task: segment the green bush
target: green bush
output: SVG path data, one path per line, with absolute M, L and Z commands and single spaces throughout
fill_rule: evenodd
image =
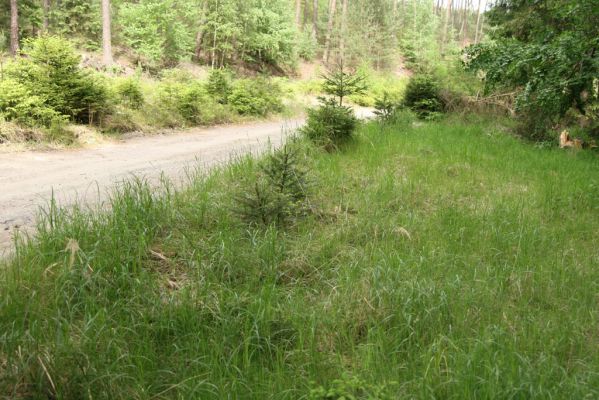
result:
M 374 109 L 375 108 L 374 114 L 376 115 L 378 120 L 383 123 L 388 123 L 392 121 L 395 114 L 398 108 L 398 103 L 388 92 L 384 92 L 383 96 L 375 99 Z
M 232 90 L 230 74 L 226 71 L 222 69 L 214 69 L 210 73 L 207 85 L 207 90 L 210 95 L 218 102 L 222 104 L 226 104 L 230 95 Z
M 282 97 L 283 93 L 279 85 L 265 78 L 257 78 L 255 79 L 245 79 L 236 81 L 228 98 L 228 102 L 240 115 L 247 115 L 264 116 L 270 113 L 276 113 L 283 110 Z
M 144 98 L 141 86 L 139 79 L 133 78 L 126 78 L 121 80 L 117 81 L 115 88 L 116 94 L 119 102 L 124 105 L 130 108 L 135 110 L 139 109 L 143 106 L 144 102 Z
M 46 105 L 41 97 L 33 94 L 27 87 L 14 80 L 9 78 L 9 79 L 0 80 L 0 116 L 7 121 L 12 121 L 26 126 L 33 127 L 37 126 L 50 127 L 53 121 L 66 118 L 56 111 Z
M 215 123 L 222 122 L 230 119 L 230 113 L 226 106 L 219 104 L 212 98 L 208 94 L 201 82 L 194 81 L 186 84 L 175 82 L 162 82 L 158 90 L 158 107 L 164 112 L 173 114 L 168 119 L 175 122 L 166 125 L 177 126 L 180 119 L 189 124 L 196 125 Z
M 348 99 L 355 104 L 365 107 L 374 107 L 377 99 L 383 97 L 387 93 L 393 97 L 399 97 L 404 91 L 407 83 L 407 79 L 388 74 L 383 74 L 362 66 L 359 72 L 366 77 L 366 90 L 362 93 L 350 95 Z
M 352 109 L 344 106 L 340 106 L 335 100 L 322 100 L 322 104 L 316 108 L 308 110 L 308 115 L 306 124 L 300 131 L 312 141 L 328 149 L 332 149 L 351 138 L 356 128 L 358 121 Z
M 197 124 L 202 122 L 202 111 L 204 107 L 210 100 L 204 88 L 201 84 L 195 82 L 189 85 L 183 85 L 176 100 L 176 107 L 180 114 L 188 121 L 192 123 Z
M 184 69 L 176 68 L 169 68 L 167 69 L 163 69 L 159 74 L 161 81 L 173 82 L 184 83 L 191 81 L 195 79 L 194 75 L 189 71 Z
M 91 73 L 80 68 L 79 63 L 80 59 L 69 42 L 64 39 L 52 36 L 47 36 L 25 41 L 22 52 L 25 57 L 13 59 L 5 68 L 5 76 L 39 98 L 44 108 L 49 108 L 78 122 L 92 123 L 95 117 L 108 111 L 108 96 L 105 84 L 96 76 Z
M 303 60 L 310 61 L 314 60 L 317 52 L 318 44 L 311 31 L 305 30 L 298 34 L 297 43 L 298 54 Z
M 441 98 L 441 92 L 440 85 L 434 77 L 426 74 L 414 76 L 409 82 L 406 88 L 403 102 L 404 106 L 412 110 L 421 118 L 431 118 L 443 111 L 443 104 Z
M 289 222 L 293 217 L 297 217 L 304 208 L 304 203 L 307 198 L 308 186 L 307 172 L 302 163 L 299 149 L 292 144 L 288 144 L 274 151 L 265 159 L 255 180 L 250 182 L 236 198 L 237 206 L 236 211 L 248 223 L 254 225 L 283 225 Z

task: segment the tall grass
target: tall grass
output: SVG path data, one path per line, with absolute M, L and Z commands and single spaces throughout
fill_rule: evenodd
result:
M 420 124 L 407 121 L 383 129 L 375 124 L 364 125 L 357 139 L 332 155 L 305 145 L 314 181 L 313 213 L 287 227 L 249 227 L 234 213 L 234 195 L 259 167 L 248 157 L 207 176 L 194 177 L 186 190 L 174 191 L 167 182 L 160 191 L 141 181 L 130 182 L 114 194 L 108 208 L 91 213 L 81 209 L 63 210 L 52 207 L 41 216 L 36 240 L 17 242 L 15 255 L 0 267 L 0 393 L 9 398 L 56 398 L 157 399 L 178 398 L 285 399 L 308 398 L 312 388 L 329 388 L 334 380 L 356 378 L 383 389 L 390 398 L 594 398 L 599 396 L 598 302 L 599 264 L 596 236 L 599 231 L 599 161 L 594 154 L 535 148 L 507 135 L 491 122 L 460 123 L 455 121 Z

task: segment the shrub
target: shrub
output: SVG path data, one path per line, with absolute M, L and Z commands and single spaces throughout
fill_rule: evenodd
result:
M 231 93 L 232 89 L 231 85 L 231 81 L 229 73 L 222 69 L 215 69 L 210 72 L 207 86 L 207 90 L 210 95 L 218 102 L 222 104 L 226 104 Z
M 236 197 L 238 214 L 246 221 L 251 224 L 272 225 L 284 225 L 292 218 L 300 214 L 307 196 L 308 181 L 306 172 L 301 163 L 299 149 L 292 144 L 288 144 L 269 155 L 261 166 L 258 177 Z
M 366 89 L 365 76 L 362 74 L 353 74 L 344 72 L 342 65 L 335 71 L 331 71 L 323 76 L 324 81 L 323 86 L 323 92 L 338 99 L 338 104 L 342 107 L 344 98 L 348 96 L 363 94 Z
M 27 87 L 12 79 L 0 80 L 0 114 L 5 120 L 14 122 L 31 127 L 39 126 L 50 127 L 55 120 L 66 118 L 56 111 L 46 105 L 41 97 L 33 94 L 27 88 Z
M 241 115 L 249 115 L 264 116 L 270 113 L 274 113 L 282 111 L 283 107 L 282 100 L 282 91 L 279 85 L 265 78 L 258 78 L 253 80 L 245 79 L 236 82 L 228 99 L 229 104 Z
M 375 108 L 374 114 L 378 117 L 377 118 L 380 122 L 387 123 L 391 121 L 398 107 L 398 103 L 388 92 L 384 92 L 383 96 L 379 98 L 375 99 L 374 109 Z
M 58 113 L 72 118 L 76 121 L 89 123 L 93 122 L 94 116 L 106 112 L 108 108 L 108 97 L 106 88 L 99 78 L 84 70 L 79 67 L 79 58 L 68 41 L 54 36 L 46 36 L 25 41 L 22 52 L 27 58 L 18 58 L 7 64 L 5 72 L 6 76 L 24 87 L 29 93 L 33 93 L 40 98 L 45 107 L 52 109 Z
M 131 78 L 125 78 L 125 79 L 118 81 L 115 86 L 115 90 L 120 103 L 130 108 L 135 109 L 139 109 L 143 106 L 144 102 L 144 98 L 139 79 Z
M 334 99 L 327 100 L 322 99 L 322 103 L 319 107 L 308 110 L 308 115 L 306 124 L 300 131 L 312 141 L 328 149 L 333 149 L 343 142 L 348 140 L 352 137 L 357 125 L 357 119 L 352 109 L 348 107 L 338 105 Z
M 166 126 L 175 127 L 185 122 L 195 125 L 223 122 L 229 119 L 230 113 L 229 109 L 218 103 L 209 96 L 201 82 L 197 81 L 192 81 L 191 83 L 167 82 L 162 82 L 158 90 L 158 100 L 159 104 L 155 105 L 161 115 L 168 114 L 163 120 L 167 121 Z
M 318 44 L 312 33 L 312 32 L 305 30 L 298 34 L 297 43 L 298 54 L 303 60 L 310 61 L 314 60 L 316 56 Z
M 366 107 L 374 107 L 377 99 L 382 97 L 388 92 L 390 96 L 399 98 L 400 95 L 404 90 L 407 83 L 407 79 L 370 70 L 363 66 L 360 71 L 361 74 L 366 77 L 366 90 L 362 93 L 350 95 L 348 99 L 355 104 Z
M 62 118 L 56 118 L 51 121 L 50 126 L 45 131 L 45 135 L 48 140 L 52 142 L 65 144 L 68 145 L 73 143 L 76 138 L 75 134 L 66 127 L 66 119 Z
M 103 132 L 117 133 L 121 133 L 137 131 L 143 129 L 143 126 L 136 121 L 135 114 L 130 108 L 124 107 L 117 107 L 108 115 L 103 118 L 101 126 Z
M 194 75 L 189 71 L 184 69 L 176 68 L 167 68 L 169 69 L 164 69 L 160 72 L 159 76 L 162 81 L 175 82 L 182 83 L 186 83 L 195 79 Z
M 421 118 L 432 118 L 443 110 L 440 91 L 440 85 L 432 75 L 422 74 L 413 77 L 408 83 L 404 97 L 403 105 L 415 112 Z
M 210 101 L 204 88 L 197 82 L 189 85 L 183 85 L 176 100 L 176 107 L 180 114 L 188 121 L 197 124 L 202 122 L 202 111 L 205 105 Z

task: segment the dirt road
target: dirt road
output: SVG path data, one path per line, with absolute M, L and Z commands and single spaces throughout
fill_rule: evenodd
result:
M 302 119 L 290 121 L 268 122 L 190 130 L 174 134 L 135 138 L 123 142 L 92 148 L 61 151 L 37 152 L 27 152 L 0 154 L 0 255 L 10 248 L 12 234 L 17 229 L 29 229 L 33 225 L 38 207 L 47 205 L 53 194 L 59 205 L 67 205 L 76 201 L 96 201 L 107 193 L 110 187 L 133 175 L 153 179 L 163 173 L 172 178 L 182 175 L 186 167 L 199 165 L 207 168 L 229 160 L 232 156 L 250 152 L 257 152 L 266 148 L 268 144 L 279 145 L 285 137 L 284 131 L 292 130 L 302 125 Z M 368 110 L 359 110 L 358 114 L 363 118 L 372 115 Z

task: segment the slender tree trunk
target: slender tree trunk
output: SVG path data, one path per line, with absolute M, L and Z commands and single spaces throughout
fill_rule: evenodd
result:
M 483 13 L 481 16 L 480 32 L 479 35 L 479 41 L 483 39 L 484 29 L 484 22 L 485 16 Z
M 479 41 L 479 31 L 481 23 L 481 10 L 482 0 L 479 0 L 478 4 L 477 15 L 477 19 L 475 35 L 475 43 L 476 45 Z
M 456 22 L 455 24 L 456 16 L 457 12 L 456 11 L 457 1 L 453 1 L 452 0 L 450 9 L 451 19 L 450 28 L 450 32 L 453 33 L 454 28 L 455 30 Z M 452 37 L 453 39 L 453 34 Z
M 111 36 L 111 29 L 110 0 L 102 0 L 102 33 L 103 55 L 103 62 L 105 66 L 111 66 L 113 63 L 112 47 Z
M 341 65 L 344 65 L 345 61 L 345 41 L 347 33 L 347 18 L 348 0 L 343 0 L 342 7 L 341 31 L 340 40 L 340 55 Z
M 329 59 L 332 33 L 333 29 L 334 19 L 336 8 L 336 0 L 330 0 L 329 7 L 328 23 L 325 43 L 325 47 L 323 57 L 323 63 L 327 64 Z
M 194 53 L 194 57 L 195 61 L 199 61 L 201 57 L 202 49 L 202 45 L 204 32 L 202 28 L 200 28 L 197 33 L 196 35 Z
M 296 24 L 299 28 L 301 24 L 301 16 L 302 0 L 295 0 L 295 18 Z
M 202 51 L 202 46 L 204 35 L 204 31 L 203 26 L 206 20 L 207 6 L 208 2 L 204 0 L 202 7 L 201 18 L 199 22 L 198 33 L 197 31 L 194 52 L 194 58 L 197 62 L 200 60 Z
M 458 5 L 457 9 L 461 11 L 460 15 L 461 21 L 458 20 L 459 24 L 460 24 L 460 28 L 458 37 L 459 37 L 463 42 L 464 38 L 466 15 L 466 9 L 464 0 L 458 1 Z
M 211 69 L 215 68 L 216 49 L 217 43 L 217 36 L 218 24 L 214 29 L 212 41 L 213 41 L 213 44 L 211 52 Z M 216 1 L 215 14 L 219 16 L 219 2 L 218 0 Z
M 309 15 L 310 17 L 309 8 L 309 1 L 311 0 L 304 0 L 304 7 L 303 16 L 302 27 L 302 31 L 306 29 L 307 24 L 308 26 Z
M 465 3 L 464 14 L 463 19 L 464 17 L 463 26 L 464 26 L 463 31 L 463 36 L 462 41 L 464 42 L 469 39 L 468 38 L 468 34 L 469 26 L 468 20 L 470 15 L 470 10 L 471 2 L 470 0 L 466 0 Z
M 43 32 L 46 33 L 48 32 L 49 24 L 49 16 L 50 0 L 44 0 L 42 1 L 43 11 Z
M 444 58 L 445 47 L 447 43 L 448 29 L 449 22 L 451 17 L 451 9 L 453 4 L 453 0 L 448 0 L 448 2 L 445 15 L 444 22 L 443 32 L 441 46 L 441 54 Z
M 392 10 L 393 14 L 393 45 L 394 50 L 397 50 L 398 46 L 399 33 L 398 12 L 398 4 L 399 0 L 393 0 L 393 6 Z
M 10 10 L 11 14 L 10 25 L 10 54 L 14 56 L 18 53 L 19 49 L 19 34 L 18 11 L 18 7 L 17 0 L 10 0 Z
M 318 30 L 318 16 L 319 0 L 314 0 L 313 5 L 313 22 L 312 33 L 314 40 L 317 40 Z
M 406 0 L 402 0 L 401 3 L 401 31 L 403 35 L 403 33 L 405 29 L 406 21 Z
M 413 29 L 414 35 L 416 34 L 417 30 L 417 19 L 418 15 L 417 10 L 417 1 L 415 0 L 412 1 L 413 5 Z

